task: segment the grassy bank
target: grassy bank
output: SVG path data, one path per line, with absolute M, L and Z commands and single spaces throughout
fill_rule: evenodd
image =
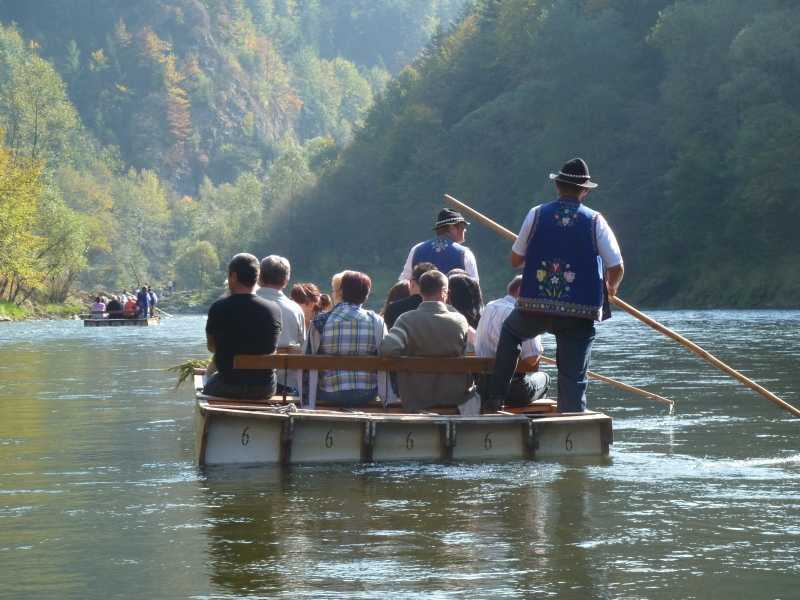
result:
M 14 321 L 30 319 L 55 319 L 72 318 L 73 316 L 85 311 L 84 307 L 79 303 L 69 302 L 62 304 L 29 304 L 23 307 L 17 306 L 16 304 L 4 301 L 0 301 L 0 321 Z

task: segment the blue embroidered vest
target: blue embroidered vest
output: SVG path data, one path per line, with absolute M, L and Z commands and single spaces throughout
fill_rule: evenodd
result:
M 428 262 L 433 263 L 440 272 L 446 274 L 451 270 L 456 268 L 465 269 L 465 252 L 464 247 L 445 236 L 438 236 L 421 244 L 414 253 L 412 260 L 412 267 L 423 262 Z
M 598 213 L 573 200 L 564 198 L 539 206 L 531 231 L 526 253 L 521 293 L 516 306 L 523 310 L 547 314 L 599 320 L 603 304 L 603 268 L 596 244 L 595 226 Z

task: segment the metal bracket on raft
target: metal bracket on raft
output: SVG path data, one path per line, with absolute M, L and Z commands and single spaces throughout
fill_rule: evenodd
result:
M 291 462 L 291 452 L 293 440 L 294 428 L 294 419 L 291 415 L 283 421 L 281 432 L 281 439 L 280 460 L 282 464 L 287 465 Z
M 376 435 L 376 423 L 371 420 L 364 421 L 364 429 L 362 441 L 362 462 L 372 462 L 373 460 L 375 439 Z
M 536 425 L 533 420 L 528 420 L 527 427 L 526 446 L 528 454 L 528 458 L 532 460 L 535 459 L 536 453 L 539 448 L 539 439 Z
M 456 445 L 456 424 L 453 422 L 445 422 L 440 425 L 441 429 L 442 449 L 442 458 L 447 461 L 453 460 L 454 449 Z

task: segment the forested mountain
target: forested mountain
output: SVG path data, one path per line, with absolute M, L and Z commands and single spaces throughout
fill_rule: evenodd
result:
M 292 258 L 297 276 L 324 281 L 341 268 L 361 268 L 375 277 L 380 294 L 399 272 L 409 245 L 427 237 L 444 191 L 459 197 L 515 230 L 529 207 L 553 198 L 547 174 L 575 155 L 584 156 L 600 186 L 588 203 L 605 214 L 622 243 L 627 271 L 623 297 L 650 305 L 796 306 L 800 290 L 800 246 L 791 240 L 800 214 L 793 168 L 800 158 L 800 7 L 791 0 L 361 0 L 0 0 L 0 219 L 0 299 L 19 301 L 32 294 L 59 301 L 72 286 L 119 286 L 176 279 L 182 288 L 218 285 L 222 264 L 236 251 L 279 252 Z M 489 296 L 494 296 L 512 273 L 507 266 L 508 244 L 476 226 L 469 233 Z
M 650 306 L 797 306 L 800 295 L 800 248 L 793 233 L 800 218 L 799 185 L 793 170 L 800 161 L 800 9 L 796 2 L 773 0 L 484 0 L 452 30 L 436 37 L 423 56 L 391 82 L 385 97 L 372 109 L 363 128 L 333 167 L 295 210 L 291 233 L 302 223 L 319 254 L 308 255 L 307 265 L 322 264 L 324 273 L 344 264 L 389 278 L 397 275 L 410 244 L 427 236 L 444 191 L 469 202 L 511 229 L 517 229 L 529 207 L 554 198 L 547 175 L 576 154 L 585 157 L 600 188 L 589 197 L 589 205 L 603 212 L 618 234 L 626 259 L 627 275 L 622 296 Z M 498 294 L 511 273 L 506 261 L 510 245 L 479 227 L 472 227 L 468 241 L 476 249 L 485 287 Z M 279 245 L 300 250 L 287 234 Z M 277 227 L 268 238 L 275 243 L 282 233 Z
M 131 285 L 151 278 L 162 282 L 175 277 L 174 266 L 186 268 L 176 275 L 186 286 L 211 269 L 217 277 L 218 262 L 258 238 L 271 210 L 314 181 L 312 172 L 345 145 L 392 74 L 404 67 L 441 27 L 457 17 L 465 0 L 136 0 L 4 0 L 0 2 L 0 117 L 10 164 L 39 173 L 34 211 L 10 211 L 22 195 L 6 195 L 0 201 L 18 220 L 0 227 L 27 232 L 27 266 L 7 264 L 0 271 L 0 297 L 23 298 L 38 289 L 57 300 L 80 275 L 84 284 Z M 54 239 L 74 250 L 47 269 L 44 260 Z M 46 207 L 58 206 L 62 217 L 58 236 L 44 214 Z M 0 255 L 23 238 L 0 234 Z M 200 261 L 207 270 L 188 268 Z

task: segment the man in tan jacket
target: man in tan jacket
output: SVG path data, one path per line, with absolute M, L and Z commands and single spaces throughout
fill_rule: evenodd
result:
M 448 293 L 448 281 L 446 276 L 436 269 L 425 273 L 419 280 L 420 293 L 423 300 L 417 309 L 401 315 L 381 343 L 380 354 L 384 356 L 432 356 L 451 357 L 464 356 L 467 342 L 468 323 L 463 316 L 445 303 Z M 471 374 L 433 374 L 400 372 L 398 376 L 398 385 L 403 407 L 410 412 L 420 411 L 433 406 L 458 406 L 461 414 L 479 414 L 480 403 Z

